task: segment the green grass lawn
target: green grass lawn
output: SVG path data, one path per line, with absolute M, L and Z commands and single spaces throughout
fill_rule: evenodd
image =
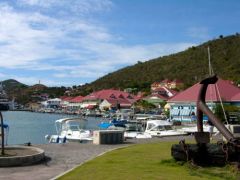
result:
M 131 179 L 145 179 L 149 180 L 156 179 L 182 180 L 195 179 L 217 180 L 218 179 L 240 179 L 240 177 L 235 168 L 231 166 L 220 167 L 207 167 L 209 168 L 194 167 L 188 163 L 184 163 L 176 162 L 172 159 L 170 152 L 171 146 L 174 142 L 158 142 L 160 143 L 144 144 L 140 144 L 131 146 L 124 148 L 118 149 L 107 153 L 102 156 L 96 158 L 78 167 L 60 178 L 58 179 L 90 179 L 88 180 L 97 179 Z

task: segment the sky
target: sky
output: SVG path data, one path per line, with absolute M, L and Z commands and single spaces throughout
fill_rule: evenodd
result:
M 185 50 L 189 47 L 197 45 L 212 39 L 217 38 L 221 35 L 225 36 L 240 32 L 240 1 L 236 0 L 161 0 L 0 0 L 0 80 L 13 79 L 28 85 L 33 85 L 39 82 L 48 86 L 67 86 L 80 85 L 91 82 L 107 74 L 115 71 L 121 68 L 135 64 L 139 61 L 143 62 L 151 59 L 171 54 Z

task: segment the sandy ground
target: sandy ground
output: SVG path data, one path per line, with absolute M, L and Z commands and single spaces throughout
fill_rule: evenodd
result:
M 90 143 L 86 144 L 75 143 L 57 144 L 53 144 L 33 145 L 40 148 L 45 149 L 45 154 L 47 157 L 45 161 L 39 164 L 30 166 L 0 168 L 0 179 L 17 180 L 29 180 L 27 179 L 42 180 L 53 179 L 60 174 L 77 166 L 78 165 L 90 160 L 103 153 L 114 149 L 134 144 L 155 142 L 166 141 L 174 141 L 182 139 L 190 139 L 193 137 L 185 136 L 183 137 L 180 136 L 176 137 L 171 137 L 159 138 L 131 140 L 127 140 L 126 143 L 117 145 L 95 145 Z

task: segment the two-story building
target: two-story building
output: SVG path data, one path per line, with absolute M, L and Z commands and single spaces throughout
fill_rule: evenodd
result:
M 166 101 L 178 93 L 178 92 L 168 88 L 164 86 L 163 87 L 157 88 L 153 90 L 152 89 L 151 95 L 144 97 L 143 99 L 157 106 L 159 106 L 162 102 Z

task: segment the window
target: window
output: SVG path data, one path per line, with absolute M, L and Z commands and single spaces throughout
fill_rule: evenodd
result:
M 165 130 L 172 130 L 172 127 L 169 125 L 164 126 L 165 128 Z
M 113 94 L 109 97 L 116 99 L 115 95 Z

